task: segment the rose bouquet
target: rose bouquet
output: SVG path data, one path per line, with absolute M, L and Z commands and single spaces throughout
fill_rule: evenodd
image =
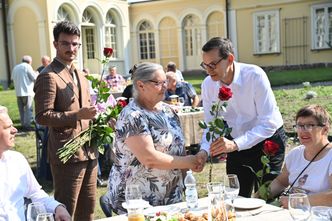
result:
M 114 138 L 114 129 L 111 125 L 113 121 L 117 119 L 118 115 L 126 104 L 126 101 L 122 100 L 116 101 L 118 102 L 110 106 L 108 102 L 111 97 L 110 90 L 106 82 L 102 80 L 104 71 L 101 76 L 100 80 L 96 79 L 91 76 L 86 76 L 87 79 L 91 81 L 91 85 L 94 91 L 96 91 L 96 96 L 94 104 L 96 105 L 97 113 L 95 120 L 92 122 L 88 128 L 82 131 L 76 136 L 70 140 L 61 148 L 57 152 L 61 161 L 65 163 L 72 157 L 79 148 L 86 144 L 92 148 L 98 148 L 99 152 L 103 153 L 104 149 L 103 147 L 105 143 L 106 144 L 112 143 Z M 105 58 L 102 60 L 100 60 L 104 67 L 109 64 L 109 58 L 112 54 L 113 51 L 112 48 L 104 48 L 104 54 Z
M 206 134 L 206 139 L 209 143 L 210 140 L 214 141 L 218 138 L 220 137 L 227 136 L 231 133 L 231 128 L 225 126 L 224 120 L 223 116 L 220 115 L 221 111 L 222 111 L 226 112 L 227 102 L 232 96 L 232 92 L 231 89 L 224 86 L 223 86 L 219 88 L 218 98 L 219 98 L 218 102 L 214 103 L 211 108 L 210 112 L 213 117 L 213 120 L 208 123 L 201 121 L 199 123 L 200 128 L 204 129 L 208 129 L 207 133 Z M 210 183 L 212 179 L 212 168 L 213 166 L 212 157 L 210 157 L 209 181 Z
M 258 187 L 258 191 L 257 191 L 260 197 L 266 201 L 271 198 L 270 197 L 270 191 L 269 186 L 271 182 L 270 180 L 266 181 L 267 176 L 270 175 L 274 175 L 278 174 L 277 172 L 272 170 L 269 164 L 270 162 L 270 157 L 274 156 L 278 151 L 279 149 L 279 144 L 275 142 L 270 140 L 266 140 L 263 145 L 263 150 L 264 154 L 261 157 L 262 169 L 256 172 L 254 171 L 252 167 L 245 165 L 247 167 L 255 174 L 256 178 L 256 182 Z

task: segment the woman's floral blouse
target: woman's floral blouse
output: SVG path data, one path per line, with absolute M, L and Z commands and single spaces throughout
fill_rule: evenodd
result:
M 148 168 L 139 162 L 137 158 L 133 155 L 128 147 L 125 143 L 126 138 L 131 136 L 144 135 L 152 137 L 155 149 L 159 151 L 170 155 L 179 156 L 185 155 L 184 140 L 178 116 L 174 112 L 167 104 L 161 102 L 157 111 L 149 111 L 140 107 L 135 101 L 131 101 L 121 112 L 116 124 L 116 135 L 113 148 L 115 155 L 115 159 L 109 177 L 109 191 L 112 208 L 116 212 L 121 214 L 126 212 L 122 206 L 122 203 L 125 202 L 125 191 L 126 185 L 135 184 L 139 185 L 142 192 L 143 199 L 149 202 L 152 206 L 173 204 L 182 201 L 183 189 L 183 182 L 182 173 L 180 169 L 165 170 Z

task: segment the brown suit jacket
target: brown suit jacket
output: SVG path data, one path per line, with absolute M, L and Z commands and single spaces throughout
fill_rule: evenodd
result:
M 35 118 L 37 123 L 49 127 L 48 148 L 48 157 L 51 164 L 58 164 L 62 163 L 56 153 L 59 148 L 63 147 L 64 144 L 89 126 L 89 120 L 77 120 L 77 113 L 80 108 L 90 106 L 90 100 L 89 85 L 87 80 L 82 73 L 75 69 L 78 83 L 77 86 L 74 82 L 73 78 L 67 68 L 62 63 L 55 59 L 48 65 L 38 77 L 34 86 L 35 96 L 35 106 L 36 116 Z M 98 156 L 97 148 L 91 148 L 83 145 L 68 162 L 70 163 L 92 159 L 96 159 Z

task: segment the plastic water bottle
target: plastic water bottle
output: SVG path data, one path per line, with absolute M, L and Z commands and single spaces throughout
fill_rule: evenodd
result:
M 196 186 L 196 181 L 194 176 L 193 175 L 191 170 L 189 170 L 188 169 L 187 174 L 184 180 L 184 184 L 186 188 L 185 193 L 187 206 L 189 209 L 193 209 L 198 207 L 198 196 Z

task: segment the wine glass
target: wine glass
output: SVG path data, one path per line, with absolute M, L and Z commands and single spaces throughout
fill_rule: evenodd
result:
M 310 217 L 311 213 L 311 207 L 307 195 L 303 193 L 294 193 L 289 195 L 288 206 L 288 207 L 290 214 L 294 221 L 302 221 L 306 220 Z
M 27 221 L 36 221 L 37 219 L 38 214 L 45 213 L 46 213 L 46 209 L 44 205 L 42 203 L 38 202 L 34 202 L 29 204 L 28 203 L 27 216 Z
M 54 221 L 54 218 L 52 213 L 41 213 L 37 215 L 37 217 L 36 221 Z
M 231 202 L 233 206 L 234 200 L 237 196 L 238 196 L 240 187 L 238 178 L 236 174 L 228 174 L 228 175 L 224 177 L 224 189 L 226 197 L 231 199 Z
M 184 97 L 179 97 L 178 103 L 180 107 L 183 107 L 185 103 L 185 101 Z
M 125 197 L 127 205 L 133 204 L 136 203 L 142 199 L 142 194 L 138 185 L 127 185 L 126 188 L 125 193 Z

